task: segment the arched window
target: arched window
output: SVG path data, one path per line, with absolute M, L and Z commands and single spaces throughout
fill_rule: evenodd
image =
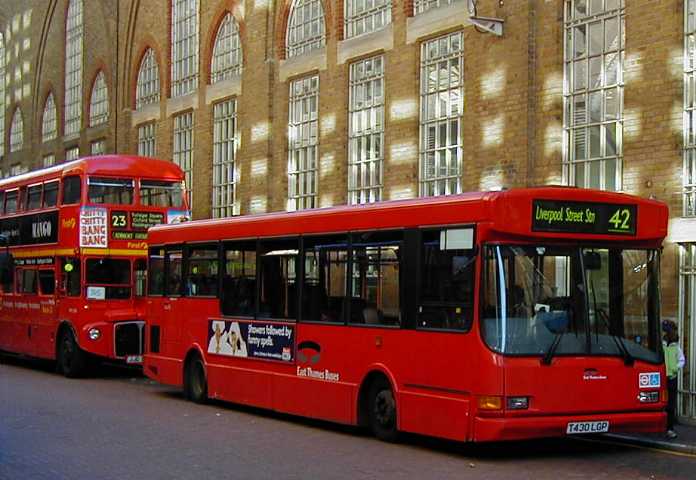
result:
M 215 83 L 222 80 L 228 79 L 241 73 L 242 59 L 242 53 L 238 26 L 233 16 L 228 12 L 221 23 L 216 36 L 213 52 L 211 66 L 211 83 Z
M 78 133 L 81 127 L 81 115 L 82 111 L 81 104 L 82 71 L 83 49 L 83 0 L 70 0 L 66 22 L 65 57 L 65 75 L 64 134 L 69 135 Z
M 109 116 L 108 93 L 103 71 L 100 71 L 95 80 L 92 91 L 90 101 L 90 127 L 98 125 L 106 122 Z
M 5 48 L 3 35 L 0 31 L 0 156 L 4 155 L 5 141 L 5 66 Z
M 53 93 L 50 93 L 46 99 L 43 112 L 42 121 L 42 141 L 45 142 L 55 139 L 57 136 L 57 116 Z
M 20 108 L 17 108 L 14 113 L 11 124 L 10 131 L 10 152 L 15 152 L 21 150 L 23 147 L 23 120 Z
M 160 94 L 159 68 L 152 48 L 148 48 L 143 57 L 139 69 L 136 87 L 136 108 L 139 109 L 145 105 L 158 102 L 160 101 Z
M 325 46 L 325 34 L 324 13 L 320 0 L 294 0 L 291 9 L 287 31 L 287 56 L 292 57 L 300 55 Z
M 171 0 L 172 9 L 171 24 L 172 37 L 171 42 L 172 93 L 173 97 L 189 94 L 197 88 L 198 82 L 199 18 L 199 0 Z

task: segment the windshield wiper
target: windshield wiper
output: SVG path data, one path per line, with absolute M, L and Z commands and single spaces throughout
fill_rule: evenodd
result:
M 541 365 L 550 365 L 554 354 L 560 343 L 561 339 L 565 332 L 563 330 L 562 332 L 558 332 L 555 336 L 553 341 L 549 348 L 544 355 L 541 361 Z

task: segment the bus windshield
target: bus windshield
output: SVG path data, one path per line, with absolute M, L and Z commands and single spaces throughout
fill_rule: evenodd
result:
M 140 197 L 142 205 L 150 206 L 171 207 L 181 207 L 183 198 L 183 190 L 181 182 L 146 180 L 140 181 Z
M 613 248 L 594 248 L 547 246 L 500 246 L 487 246 L 483 271 L 482 320 L 483 338 L 490 348 L 501 353 L 513 355 L 539 355 L 549 358 L 553 355 L 608 355 L 623 356 L 626 360 L 638 359 L 657 363 L 661 361 L 661 343 L 659 339 L 659 306 L 658 301 L 659 255 L 656 250 L 640 250 Z
M 134 196 L 134 182 L 132 179 L 110 178 L 90 177 L 88 181 L 88 200 L 90 203 L 107 204 L 113 204 L 128 205 L 132 204 Z
M 130 261 L 126 259 L 99 258 L 86 260 L 86 280 L 88 291 L 88 298 L 101 299 L 125 299 L 130 298 Z

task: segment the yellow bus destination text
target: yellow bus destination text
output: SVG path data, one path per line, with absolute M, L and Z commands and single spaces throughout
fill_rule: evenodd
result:
M 596 213 L 589 208 L 581 209 L 574 209 L 570 207 L 564 207 L 557 209 L 545 209 L 537 205 L 535 212 L 535 220 L 543 221 L 549 224 L 560 223 L 586 223 L 593 224 L 596 219 Z

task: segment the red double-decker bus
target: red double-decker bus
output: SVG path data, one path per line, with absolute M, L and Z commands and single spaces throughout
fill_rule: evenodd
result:
M 562 187 L 545 187 L 242 217 L 150 228 L 145 373 L 160 382 L 181 387 L 194 402 L 214 398 L 343 423 L 369 426 L 378 438 L 390 440 L 401 430 L 465 441 L 492 441 L 596 432 L 664 431 L 666 396 L 659 323 L 659 249 L 667 230 L 668 211 L 664 204 L 627 195 Z
M 183 182 L 183 173 L 173 162 L 126 155 L 108 155 L 77 160 L 0 181 L 0 239 L 4 245 L 0 260 L 2 287 L 0 306 L 0 350 L 49 359 L 57 359 L 58 368 L 67 376 L 80 376 L 98 357 L 132 363 L 142 363 L 143 316 L 136 306 L 137 297 L 144 294 L 148 228 L 156 224 L 172 222 L 188 215 Z

